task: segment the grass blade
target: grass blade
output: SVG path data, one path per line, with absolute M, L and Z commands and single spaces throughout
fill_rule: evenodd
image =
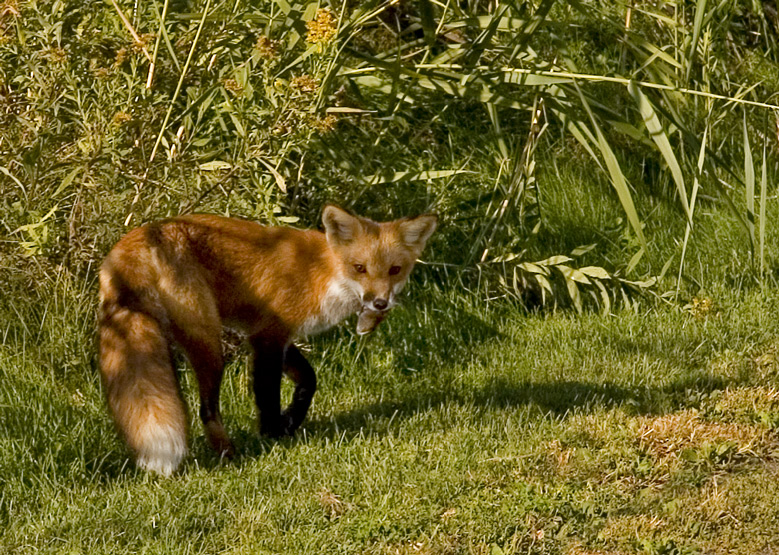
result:
M 501 126 L 498 112 L 496 104 L 487 102 L 489 103 L 485 103 L 485 107 L 491 120 L 499 149 L 504 159 L 509 159 L 509 152 Z
M 687 57 L 687 64 L 685 80 L 688 81 L 690 77 L 691 70 L 695 57 L 697 49 L 697 45 L 706 12 L 707 0 L 697 0 L 696 4 L 692 38 L 689 47 Z
M 163 36 L 165 36 L 166 41 L 169 45 L 169 39 L 166 32 L 165 26 L 165 22 L 168 10 L 169 0 L 165 0 L 163 6 L 162 15 L 159 14 L 157 3 L 153 1 L 153 6 L 159 20 L 159 29 L 150 61 L 146 84 L 146 88 L 150 89 L 152 85 L 160 43 Z M 176 65 L 179 70 L 178 62 L 174 55 L 173 59 Z
M 687 248 L 692 229 L 692 217 L 694 213 L 697 197 L 698 190 L 700 185 L 698 176 L 702 174 L 704 164 L 708 134 L 708 127 L 707 125 L 702 139 L 697 164 L 697 172 L 694 178 L 690 202 L 690 219 L 687 223 L 684 236 L 677 280 L 676 297 L 678 298 Z
M 436 40 L 437 30 L 435 22 L 432 3 L 428 0 L 418 0 L 418 9 L 425 40 L 428 46 L 431 47 L 435 44 Z
M 660 121 L 648 98 L 632 81 L 628 86 L 628 90 L 637 103 L 645 125 L 652 139 L 668 165 L 675 183 L 685 215 L 691 224 L 692 218 L 683 177 L 682 170 Z
M 189 67 L 210 7 L 211 0 L 207 0 L 203 12 L 202 17 L 183 68 L 176 88 L 171 100 L 158 136 L 150 156 L 149 162 L 153 161 L 156 155 L 156 152 L 162 139 L 176 101 L 181 89 Z
M 761 278 L 765 273 L 765 248 L 766 214 L 767 190 L 767 174 L 766 151 L 766 146 L 764 141 L 760 193 L 760 201 L 758 225 L 759 229 L 758 233 L 759 249 L 760 272 Z
M 592 111 L 584 95 L 576 84 L 582 104 L 588 114 L 597 138 L 597 145 L 602 155 L 613 186 L 623 207 L 628 220 L 636 235 L 643 250 L 647 250 L 647 245 L 641 222 L 639 218 L 626 180 L 615 155 L 602 132 Z
M 755 242 L 755 212 L 754 208 L 755 194 L 755 176 L 753 158 L 749 141 L 746 120 L 746 112 L 743 119 L 744 143 L 744 171 L 748 232 L 749 230 L 750 247 L 754 260 Z

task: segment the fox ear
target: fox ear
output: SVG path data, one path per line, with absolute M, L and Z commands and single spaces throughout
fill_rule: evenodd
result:
M 421 253 L 427 241 L 435 230 L 438 222 L 438 216 L 434 214 L 425 214 L 401 221 L 399 225 L 402 239 L 405 244 Z
M 322 220 L 328 241 L 332 244 L 345 244 L 354 239 L 358 232 L 359 220 L 344 210 L 334 205 L 327 205 L 324 209 L 322 216 Z

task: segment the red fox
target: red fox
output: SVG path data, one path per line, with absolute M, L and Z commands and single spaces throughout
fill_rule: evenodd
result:
M 262 226 L 256 223 L 213 215 L 190 215 L 154 222 L 128 232 L 109 253 L 100 270 L 100 366 L 108 404 L 118 428 L 142 468 L 169 476 L 187 454 L 187 417 L 170 354 L 173 343 L 181 347 L 192 365 L 198 382 L 201 418 L 209 445 L 224 458 L 234 456 L 234 447 L 224 428 L 219 407 L 219 393 L 223 373 L 222 326 L 238 329 L 245 333 L 253 350 L 253 388 L 260 419 L 260 433 L 274 437 L 292 434 L 303 423 L 316 388 L 316 373 L 293 343 L 294 339 L 326 330 L 352 314 L 359 313 L 357 333 L 369 333 L 392 308 L 426 242 L 437 227 L 437 215 L 428 214 L 381 223 L 353 215 L 333 205 L 327 205 L 322 216 L 324 231 Z M 280 381 L 284 374 L 296 383 L 291 404 L 282 412 L 280 405 Z

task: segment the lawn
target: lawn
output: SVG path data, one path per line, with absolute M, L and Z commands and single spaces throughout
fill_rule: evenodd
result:
M 221 462 L 207 449 L 199 423 L 192 417 L 192 453 L 177 475 L 167 480 L 136 471 L 111 427 L 95 372 L 48 368 L 29 353 L 3 350 L 2 375 L 3 436 L 0 463 L 4 550 L 15 553 L 525 553 L 768 553 L 779 540 L 779 512 L 774 501 L 779 451 L 779 371 L 775 291 L 753 291 L 733 297 L 724 288 L 708 298 L 713 302 L 684 310 L 657 308 L 608 316 L 559 314 L 528 315 L 510 307 L 477 304 L 455 293 L 419 290 L 372 336 L 360 339 L 347 327 L 315 339 L 309 355 L 319 369 L 321 387 L 305 426 L 295 438 L 279 441 L 259 439 L 247 383 L 247 364 L 239 353 L 229 367 L 222 408 L 239 453 L 235 461 Z M 183 373 L 183 388 L 192 407 L 195 393 L 190 373 Z

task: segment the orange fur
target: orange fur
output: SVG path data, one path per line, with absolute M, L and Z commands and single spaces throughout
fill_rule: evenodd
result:
M 221 456 L 233 456 L 233 446 L 224 429 L 217 400 L 224 366 L 220 338 L 223 325 L 245 331 L 254 350 L 254 390 L 261 418 L 261 432 L 274 436 L 293 433 L 305 416 L 316 386 L 315 373 L 292 343 L 295 338 L 325 330 L 353 313 L 363 312 L 358 329 L 361 334 L 373 329 L 391 307 L 438 220 L 432 214 L 381 223 L 357 217 L 331 205 L 323 212 L 325 232 L 269 227 L 246 221 L 210 215 L 189 215 L 147 224 L 126 234 L 108 255 L 100 270 L 100 360 L 108 403 L 118 427 L 142 467 L 167 475 L 174 471 L 186 454 L 186 417 L 170 355 L 171 344 L 176 343 L 185 351 L 197 375 L 201 402 L 200 413 L 209 443 Z M 278 392 L 282 371 L 297 384 L 292 404 L 281 413 Z

